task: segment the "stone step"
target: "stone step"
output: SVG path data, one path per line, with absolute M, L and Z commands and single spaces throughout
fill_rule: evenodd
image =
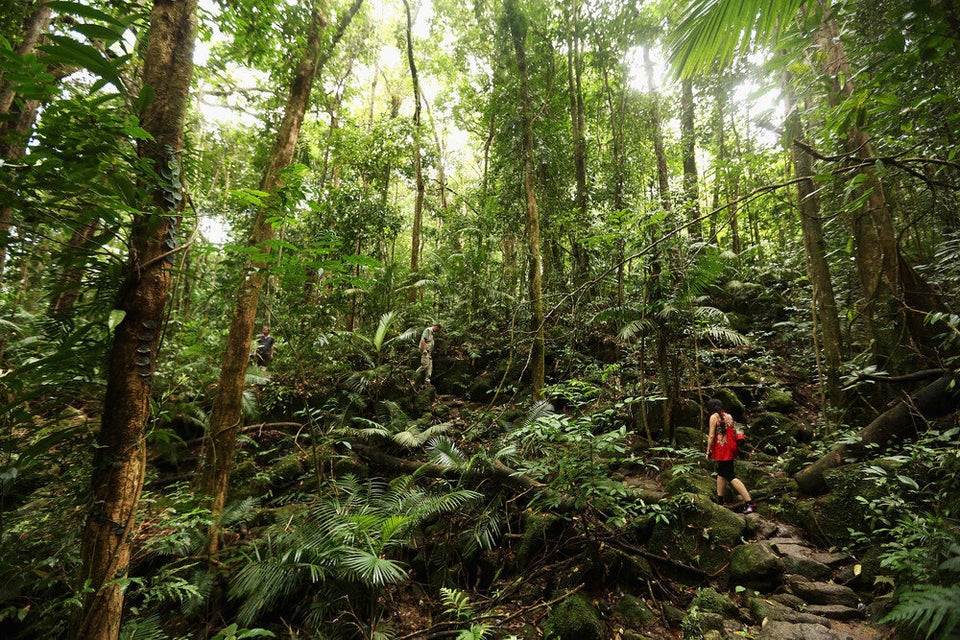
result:
M 865 613 L 865 607 L 849 607 L 841 605 L 821 605 L 809 604 L 806 609 L 809 613 L 832 620 L 843 621 L 862 619 Z
M 847 640 L 846 636 L 838 633 L 823 625 L 808 623 L 794 623 L 782 621 L 769 621 L 761 628 L 760 632 L 756 637 L 760 640 Z
M 842 585 L 826 582 L 815 582 L 798 575 L 787 575 L 785 582 L 789 591 L 812 605 L 838 605 L 846 607 L 856 608 L 860 603 L 856 592 L 852 589 Z

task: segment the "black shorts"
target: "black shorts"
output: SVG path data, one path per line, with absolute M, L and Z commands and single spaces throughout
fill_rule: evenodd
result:
M 725 461 L 717 461 L 717 472 L 719 476 L 724 478 L 729 482 L 736 478 L 734 470 L 734 460 L 727 460 Z

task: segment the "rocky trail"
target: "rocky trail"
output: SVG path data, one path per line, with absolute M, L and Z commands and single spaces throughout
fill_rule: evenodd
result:
M 685 638 L 702 637 L 711 640 L 741 636 L 767 640 L 871 640 L 892 636 L 890 628 L 870 622 L 883 615 L 873 601 L 872 585 L 859 560 L 847 553 L 818 547 L 800 528 L 779 521 L 763 504 L 759 512 L 746 515 L 740 513 L 742 505 L 721 506 L 714 503 L 709 494 L 688 493 L 691 508 L 683 515 L 680 527 L 674 526 L 672 535 L 667 527 L 655 528 L 650 537 L 650 550 L 680 563 L 702 568 L 706 574 L 700 582 L 684 575 L 672 575 L 695 594 L 685 609 L 666 616 L 673 629 L 679 628 Z M 670 495 L 656 479 L 626 476 L 623 482 L 648 499 L 664 499 Z M 708 484 L 701 482 L 687 480 L 687 488 Z M 766 493 L 761 482 L 756 493 Z M 646 636 L 627 633 L 622 638 Z

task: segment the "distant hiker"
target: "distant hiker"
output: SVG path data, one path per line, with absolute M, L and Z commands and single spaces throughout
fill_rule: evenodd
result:
M 259 366 L 261 370 L 265 371 L 274 357 L 274 348 L 275 338 L 270 333 L 270 327 L 264 324 L 261 335 L 257 339 L 257 345 L 254 357 L 255 363 Z
M 430 326 L 426 327 L 422 333 L 419 343 L 419 347 L 421 354 L 421 366 L 417 369 L 416 373 L 425 372 L 424 385 L 430 385 L 433 367 L 432 356 L 435 342 L 434 338 L 434 334 L 441 329 L 440 324 L 435 323 Z
M 716 398 L 711 398 L 706 405 L 710 415 L 706 457 L 717 461 L 717 499 L 719 504 L 723 504 L 728 482 L 745 502 L 744 513 L 753 513 L 756 509 L 756 505 L 744 484 L 735 476 L 734 467 L 734 460 L 737 456 L 738 444 L 745 438 L 735 430 L 733 417 L 724 412 L 722 402 Z

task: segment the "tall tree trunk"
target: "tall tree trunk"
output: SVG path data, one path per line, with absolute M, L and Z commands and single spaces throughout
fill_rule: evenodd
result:
M 522 144 L 524 187 L 529 258 L 529 288 L 532 311 L 532 328 L 534 337 L 531 354 L 531 375 L 532 397 L 535 401 L 541 399 L 545 378 L 545 358 L 544 317 L 541 282 L 540 226 L 535 189 L 533 118 L 529 94 L 529 80 L 525 52 L 525 42 L 527 30 L 527 20 L 520 12 L 515 0 L 506 0 L 505 9 L 515 53 L 520 87 L 522 122 Z
M 688 235 L 691 239 L 698 241 L 702 239 L 699 200 L 699 185 L 696 161 L 696 141 L 692 79 L 684 78 L 681 83 L 682 87 L 681 98 L 681 131 L 683 158 L 683 181 L 685 206 L 687 215 Z
M 124 597 L 119 578 L 127 576 L 138 502 L 143 487 L 146 459 L 144 432 L 149 413 L 149 399 L 166 299 L 170 287 L 172 255 L 168 242 L 177 240 L 183 201 L 179 179 L 183 131 L 193 67 L 192 61 L 196 28 L 196 0 L 156 0 L 152 11 L 143 74 L 144 83 L 153 89 L 155 96 L 141 115 L 141 124 L 153 139 L 138 143 L 138 155 L 150 162 L 163 181 L 152 185 L 153 212 L 134 215 L 125 280 L 118 294 L 118 308 L 126 312 L 114 335 L 101 423 L 94 460 L 93 493 L 82 538 L 82 572 L 79 584 L 90 590 L 83 592 L 83 604 L 71 622 L 70 637 L 101 640 L 118 638 Z
M 662 209 L 667 212 L 672 212 L 672 201 L 669 186 L 669 173 L 663 135 L 659 94 L 654 78 L 654 71 L 649 48 L 644 46 L 644 64 L 649 92 L 652 100 L 651 115 L 651 124 L 657 168 L 657 180 L 659 197 Z
M 580 0 L 570 0 L 565 12 L 567 48 L 567 71 L 574 167 L 576 188 L 575 193 L 575 207 L 577 219 L 580 224 L 570 225 L 571 231 L 576 231 L 588 218 L 587 167 L 587 155 L 582 80 L 582 62 L 580 27 Z M 574 260 L 574 273 L 577 282 L 586 280 L 589 276 L 589 257 L 586 249 L 575 232 L 570 234 L 571 249 Z
M 855 256 L 863 297 L 861 313 L 869 341 L 873 347 L 875 361 L 878 367 L 885 370 L 898 350 L 899 337 L 904 327 L 904 308 L 898 301 L 901 294 L 900 271 L 900 257 L 893 223 L 882 185 L 871 167 L 863 167 L 858 172 L 866 178 L 865 188 L 869 190 L 867 202 L 853 213 L 852 225 L 855 242 Z M 826 13 L 815 38 L 823 53 L 824 71 L 834 84 L 831 100 L 834 106 L 853 95 L 854 85 L 850 77 L 850 64 L 839 35 L 839 28 L 835 20 Z M 867 136 L 858 126 L 852 125 L 843 140 L 845 150 L 853 162 L 870 158 L 875 154 Z M 892 323 L 883 319 L 892 314 L 898 321 Z M 865 192 L 863 187 L 854 190 L 854 197 Z
M 622 88 L 615 94 L 609 75 L 609 70 L 604 66 L 602 73 L 604 91 L 610 116 L 610 125 L 612 169 L 612 198 L 614 210 L 619 217 L 625 209 L 624 189 L 626 168 L 624 125 L 626 94 Z M 616 240 L 617 252 L 617 274 L 616 297 L 618 306 L 623 306 L 625 295 L 625 241 L 622 231 Z
M 0 75 L 0 160 L 15 162 L 24 156 L 30 132 L 33 128 L 40 102 L 36 100 L 23 100 L 16 118 L 7 117 L 14 111 L 16 92 L 14 83 L 6 81 Z M 37 45 L 49 27 L 52 12 L 46 0 L 42 0 L 28 17 L 23 26 L 23 38 L 16 50 L 16 55 L 23 56 L 33 53 Z M 13 208 L 3 205 L 0 209 L 0 272 L 1 274 L 6 260 L 10 229 L 13 219 Z
M 262 259 L 246 268 L 247 274 L 240 286 L 222 361 L 220 378 L 209 420 L 209 433 L 205 441 L 200 489 L 208 499 L 214 522 L 208 536 L 206 552 L 212 557 L 217 553 L 219 546 L 219 528 L 216 521 L 225 506 L 229 474 L 242 414 L 242 397 L 251 341 L 260 293 L 264 283 L 266 266 Z M 269 242 L 275 235 L 270 219 L 271 208 L 278 205 L 275 192 L 281 185 L 280 174 L 292 161 L 307 107 L 312 86 L 319 65 L 323 30 L 326 25 L 325 3 L 318 0 L 313 7 L 305 48 L 291 86 L 282 121 L 261 186 L 262 191 L 273 194 L 257 212 L 249 242 L 262 256 L 269 253 Z
M 422 169 L 421 148 L 421 93 L 418 75 L 413 52 L 412 27 L 412 18 L 408 0 L 403 0 L 406 13 L 406 22 L 407 59 L 411 77 L 414 97 L 413 132 L 413 156 L 416 190 L 414 208 L 414 215 L 411 239 L 411 253 L 410 270 L 412 278 L 416 281 L 419 268 L 419 259 L 421 240 L 421 231 L 425 188 Z M 412 303 L 416 299 L 417 289 L 410 289 L 409 299 Z
M 797 183 L 798 206 L 807 267 L 813 293 L 815 322 L 822 335 L 821 347 L 824 355 L 824 379 L 827 395 L 836 406 L 842 401 L 840 378 L 843 355 L 842 334 L 828 262 L 819 200 L 813 178 L 813 164 L 811 155 L 797 145 L 792 145 L 791 152 L 795 176 L 803 180 Z M 803 136 L 804 126 L 797 107 L 790 77 L 787 73 L 783 83 L 788 111 L 785 125 L 788 131 L 792 131 L 796 140 Z
M 56 295 L 52 298 L 48 312 L 51 317 L 62 319 L 72 317 L 73 309 L 80 294 L 84 270 L 81 263 L 83 254 L 88 245 L 100 228 L 100 219 L 92 219 L 73 231 L 66 249 L 67 264 L 60 275 Z

